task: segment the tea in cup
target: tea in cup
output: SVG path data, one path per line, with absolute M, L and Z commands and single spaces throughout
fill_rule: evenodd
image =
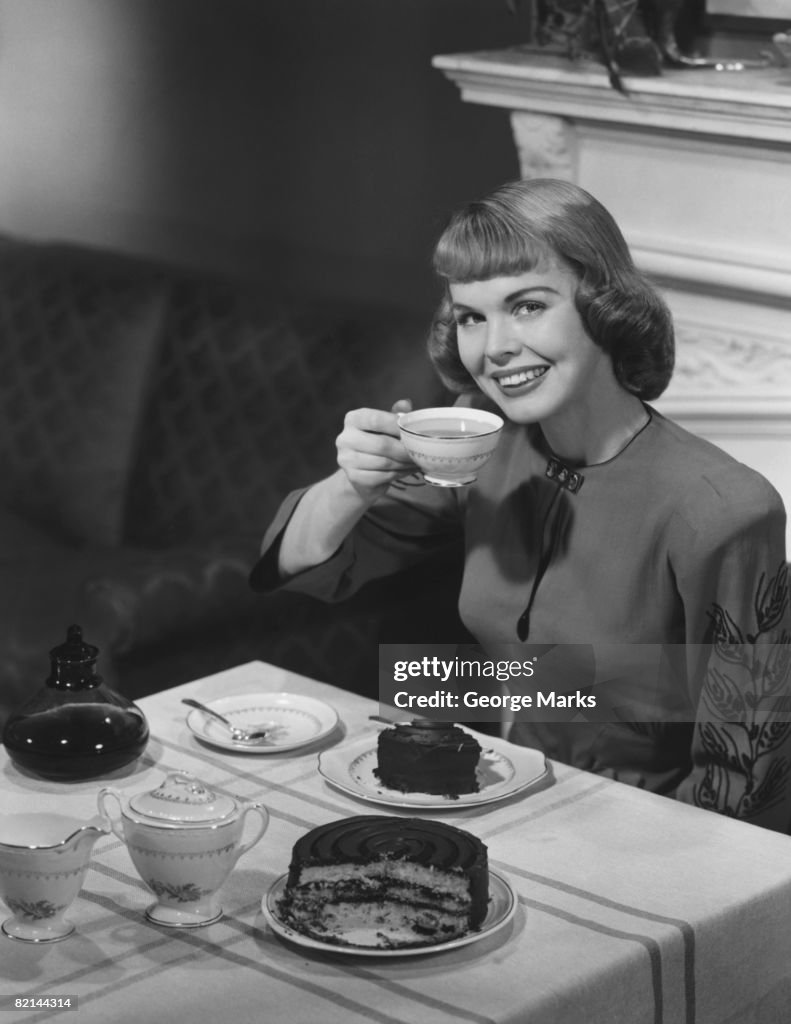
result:
M 428 483 L 444 487 L 456 487 L 471 483 L 476 479 L 478 470 L 486 463 L 497 445 L 503 425 L 502 417 L 481 409 L 457 407 L 417 409 L 399 416 L 399 425 L 401 440 L 411 458 L 417 463 Z

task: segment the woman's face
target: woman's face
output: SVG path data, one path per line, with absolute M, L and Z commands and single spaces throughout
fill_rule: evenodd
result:
M 610 387 L 614 380 L 611 358 L 587 335 L 574 301 L 579 280 L 572 271 L 553 260 L 523 274 L 449 285 L 461 361 L 481 390 L 495 401 L 508 419 L 518 423 L 543 422 L 567 418 L 585 420 L 585 412 L 595 405 L 598 381 L 606 379 Z

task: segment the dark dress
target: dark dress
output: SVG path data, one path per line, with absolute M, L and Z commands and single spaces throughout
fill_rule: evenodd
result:
M 520 714 L 508 737 L 564 762 L 786 832 L 791 821 L 791 618 L 785 550 L 785 514 L 780 496 L 762 476 L 650 409 L 650 421 L 616 457 L 602 464 L 576 468 L 583 478 L 576 491 L 546 472 L 552 455 L 539 428 L 506 423 L 498 448 L 473 485 L 457 489 L 435 488 L 414 475 L 396 483 L 362 520 L 331 559 L 281 584 L 330 601 L 342 600 L 367 581 L 399 570 L 464 537 L 465 565 L 459 603 L 461 617 L 488 657 L 517 658 L 540 651 L 533 688 L 595 694 L 597 710 Z M 278 539 L 302 492 L 288 496 L 265 536 L 262 557 L 251 578 L 254 587 L 272 588 Z

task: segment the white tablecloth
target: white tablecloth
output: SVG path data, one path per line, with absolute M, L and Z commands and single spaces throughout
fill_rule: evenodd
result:
M 270 931 L 259 908 L 265 892 L 287 868 L 292 845 L 303 832 L 321 823 L 356 814 L 389 812 L 336 791 L 317 772 L 317 749 L 376 732 L 368 717 L 378 705 L 351 694 L 257 662 L 140 701 L 153 731 L 149 749 L 134 769 L 111 779 L 73 784 L 50 783 L 20 773 L 1 752 L 0 793 L 3 811 L 49 809 L 91 818 L 95 812 L 97 791 L 107 782 L 129 794 L 154 787 L 169 769 L 187 769 L 222 792 L 265 802 L 272 819 L 265 838 L 239 861 L 223 891 L 224 919 L 203 929 L 169 930 L 146 922 L 143 912 L 153 899 L 136 874 L 124 845 L 112 835 L 97 842 L 83 890 L 69 913 L 78 931 L 63 942 L 31 946 L 0 936 L 0 1024 L 52 1020 L 54 1011 L 6 1009 L 12 996 L 78 996 L 80 1009 L 65 1024 L 135 1024 L 163 1020 L 250 1022 L 292 1021 L 296 1024 L 503 1022 L 538 1024 L 781 1024 L 791 1021 L 791 839 L 556 764 L 548 784 L 503 802 L 442 813 L 443 818 L 476 834 L 488 845 L 491 867 L 509 879 L 519 897 L 516 917 L 504 929 L 463 948 L 418 956 L 370 959 L 308 950 L 286 943 Z M 262 690 L 316 695 L 336 707 L 341 726 L 321 743 L 286 755 L 230 754 L 202 745 L 186 727 L 182 695 L 208 698 Z

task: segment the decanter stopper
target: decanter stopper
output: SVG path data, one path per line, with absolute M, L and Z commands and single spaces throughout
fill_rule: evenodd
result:
M 83 642 L 81 626 L 75 624 L 68 627 L 66 642 L 50 650 L 51 673 L 45 683 L 60 689 L 83 689 L 96 687 L 102 683 L 102 677 L 97 674 L 96 662 L 99 654 L 98 647 Z

